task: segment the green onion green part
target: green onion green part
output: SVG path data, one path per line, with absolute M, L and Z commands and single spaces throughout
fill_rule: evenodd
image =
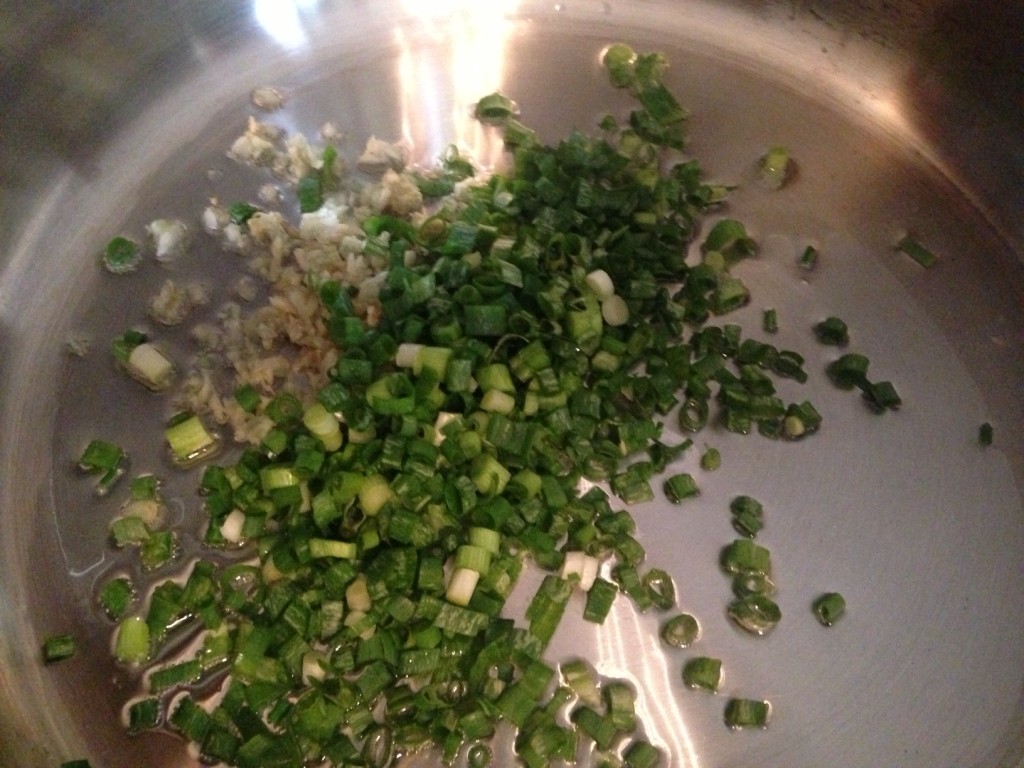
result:
M 700 492 L 695 479 L 689 473 L 681 473 L 669 477 L 664 483 L 664 490 L 667 497 L 674 503 L 680 503 L 686 499 L 698 496 Z
M 724 714 L 725 724 L 731 729 L 754 728 L 766 728 L 769 722 L 771 711 L 770 702 L 762 700 L 732 698 L 726 704 Z
M 119 235 L 111 240 L 104 251 L 101 260 L 104 267 L 113 274 L 121 275 L 136 271 L 141 264 L 142 254 L 141 248 L 137 242 Z
M 907 235 L 899 240 L 896 246 L 897 249 L 910 257 L 921 266 L 927 268 L 934 266 L 938 259 L 934 253 L 922 245 L 913 236 Z
M 722 672 L 722 663 L 720 659 L 708 657 L 696 657 L 688 660 L 683 667 L 682 674 L 684 683 L 689 687 L 713 692 L 717 691 L 721 682 Z
M 53 635 L 46 638 L 43 645 L 43 657 L 46 664 L 62 661 L 70 658 L 76 653 L 76 645 L 74 636 L 69 633 Z
M 801 254 L 798 261 L 799 266 L 806 271 L 812 271 L 816 266 L 819 259 L 819 252 L 815 247 L 808 245 Z
M 99 594 L 98 600 L 107 616 L 114 621 L 119 621 L 124 615 L 134 598 L 134 591 L 131 581 L 125 577 L 119 577 L 107 582 L 102 588 Z
M 819 622 L 824 626 L 830 626 L 842 616 L 845 612 L 846 605 L 844 597 L 838 593 L 831 592 L 823 594 L 814 600 L 812 605 L 812 609 Z
M 791 172 L 791 161 L 789 152 L 784 146 L 774 145 L 760 158 L 758 169 L 758 176 L 761 183 L 769 189 L 780 189 L 787 181 Z
M 694 616 L 686 613 L 681 613 L 663 624 L 660 631 L 660 637 L 665 646 L 681 648 L 686 647 L 692 644 L 698 639 L 700 632 L 699 624 Z
M 728 606 L 728 616 L 736 625 L 752 634 L 759 635 L 764 635 L 770 632 L 778 623 L 781 619 L 781 611 L 778 606 L 767 594 L 755 593 L 735 600 Z
M 991 423 L 985 422 L 979 427 L 978 436 L 979 444 L 983 446 L 990 446 L 993 442 L 994 432 Z
M 842 347 L 847 345 L 849 341 L 849 331 L 846 323 L 838 317 L 830 316 L 815 325 L 813 329 L 818 341 L 823 344 Z

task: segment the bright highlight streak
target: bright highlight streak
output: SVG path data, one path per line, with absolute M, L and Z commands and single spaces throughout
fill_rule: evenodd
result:
M 308 40 L 301 13 L 316 10 L 320 0 L 254 0 L 253 13 L 257 21 L 264 31 L 283 47 L 290 50 L 306 47 Z
M 660 742 L 666 746 L 681 768 L 700 768 L 701 762 L 678 701 L 671 695 L 673 680 L 658 634 L 641 625 L 638 613 L 630 601 L 622 597 L 613 604 L 612 612 L 598 634 L 598 656 L 602 661 L 602 666 L 615 667 L 607 672 L 613 675 L 628 673 L 638 684 L 637 713 L 644 725 L 653 744 Z
M 420 126 L 429 138 L 430 152 L 436 156 L 449 143 L 467 151 L 481 166 L 492 167 L 498 163 L 504 150 L 493 129 L 486 129 L 473 116 L 473 107 L 479 98 L 501 88 L 504 81 L 506 48 L 519 0 L 439 0 L 429 3 L 412 0 L 403 0 L 403 10 L 418 21 L 425 38 L 443 43 L 445 60 L 433 61 L 422 49 L 414 52 L 410 43 L 400 31 L 396 31 L 396 41 L 400 47 L 399 74 L 401 82 L 403 135 L 408 138 L 416 131 L 415 120 L 427 119 L 429 124 Z M 447 120 L 437 107 L 449 103 L 451 111 Z M 446 75 L 451 77 L 449 84 L 443 81 Z M 420 153 L 427 148 L 416 147 Z

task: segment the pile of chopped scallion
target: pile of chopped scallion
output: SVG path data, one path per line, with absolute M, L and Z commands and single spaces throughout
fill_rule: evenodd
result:
M 638 730 L 633 689 L 619 681 L 602 681 L 579 660 L 554 667 L 543 656 L 575 589 L 585 591 L 584 619 L 601 623 L 623 594 L 641 611 L 674 609 L 675 589 L 666 571 L 647 567 L 632 517 L 596 485 L 581 494 L 581 480 L 603 482 L 627 505 L 652 499 L 658 478 L 692 443 L 665 441 L 661 425 L 671 415 L 687 433 L 714 423 L 731 432 L 798 440 L 816 431 L 822 418 L 809 402 L 785 403 L 776 393 L 776 378 L 807 379 L 801 355 L 742 335 L 740 326 L 713 320 L 749 302 L 749 290 L 730 268 L 757 249 L 741 222 L 726 217 L 707 227 L 698 264 L 685 261 L 701 217 L 725 199 L 726 188 L 705 183 L 697 162 L 682 158 L 686 113 L 662 81 L 666 59 L 615 44 L 604 57 L 613 85 L 630 90 L 637 104 L 624 123 L 607 116 L 595 137 L 575 132 L 555 146 L 543 146 L 500 93 L 481 100 L 477 117 L 503 131 L 511 166 L 456 198 L 448 193 L 473 170 L 458 154 L 419 182 L 436 210 L 422 225 L 383 213 L 365 221 L 366 236 L 392 259 L 380 297 L 381 322 L 370 328 L 356 315 L 346 288 L 329 280 L 317 286 L 341 359 L 313 403 L 283 393 L 265 407 L 275 428 L 230 466 L 206 465 L 200 483 L 210 521 L 205 540 L 218 556 L 196 562 L 186 578 L 162 581 L 137 611 L 128 579 L 112 579 L 100 595 L 103 607 L 119 624 L 114 650 L 120 662 L 147 666 L 147 693 L 127 707 L 131 731 L 168 727 L 195 744 L 202 759 L 247 768 L 298 768 L 304 765 L 387 766 L 399 755 L 433 745 L 447 765 L 462 755 L 472 767 L 490 764 L 489 740 L 501 722 L 516 727 L 516 754 L 530 768 L 575 761 L 582 738 L 592 740 L 594 765 L 655 766 L 665 760 Z M 730 546 L 724 565 L 753 590 L 737 599 L 738 622 L 760 633 L 775 620 L 767 592 L 749 584 L 767 582 L 767 551 L 750 541 L 760 526 L 760 505 L 749 499 L 733 507 L 737 530 L 747 536 Z M 183 464 L 210 456 L 215 441 L 197 416 L 186 413 L 168 428 L 168 442 Z M 520 622 L 503 616 L 503 608 L 527 560 L 548 572 Z M 148 543 L 156 525 L 117 525 L 118 544 L 161 554 L 174 542 Z M 768 702 L 732 700 L 724 719 L 731 726 L 765 725 Z M 687 666 L 684 680 L 693 687 L 717 688 L 721 662 L 700 656 Z M 119 449 L 97 442 L 86 463 L 108 483 L 121 469 Z M 665 626 L 666 645 L 685 646 L 697 637 L 697 622 L 683 614 Z M 194 656 L 168 663 L 165 657 L 184 626 L 201 634 Z M 158 513 L 158 489 L 146 476 L 133 483 L 133 500 Z M 678 502 L 699 492 L 691 475 L 664 480 L 667 496 Z M 304 211 L 321 203 L 318 176 L 302 182 Z M 260 409 L 260 398 L 244 387 L 236 395 L 243 408 Z M 212 682 L 227 675 L 221 697 L 206 701 Z M 722 459 L 708 451 L 709 470 Z M 246 559 L 228 556 L 240 544 Z

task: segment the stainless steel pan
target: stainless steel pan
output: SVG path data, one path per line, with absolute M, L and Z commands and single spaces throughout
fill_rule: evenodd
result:
M 740 185 L 729 204 L 763 246 L 741 273 L 755 291 L 743 325 L 756 328 L 765 306 L 780 311 L 779 344 L 802 349 L 818 374 L 830 357 L 808 337 L 810 324 L 830 313 L 844 317 L 873 366 L 897 383 L 906 405 L 877 418 L 846 392 L 808 385 L 827 422 L 815 439 L 789 445 L 711 434 L 726 458 L 722 470 L 702 478 L 702 497 L 683 511 L 653 504 L 635 511 L 651 560 L 671 570 L 684 607 L 703 619 L 702 651 L 724 658 L 727 682 L 717 700 L 682 689 L 681 656 L 657 650 L 657 618 L 622 607 L 601 630 L 569 618 L 554 641 L 553 659 L 584 652 L 604 674 L 635 683 L 648 735 L 679 766 L 992 768 L 1024 765 L 1024 261 L 1024 2 L 745 0 L 516 2 L 285 0 L 47 2 L 0 1 L 0 657 L 0 766 L 42 768 L 83 756 L 106 768 L 192 766 L 183 744 L 169 736 L 126 737 L 119 718 L 136 682 L 108 661 L 109 626 L 93 607 L 99 579 L 126 564 L 104 542 L 114 500 L 94 503 L 72 460 L 97 433 L 137 444 L 132 461 L 168 475 L 181 530 L 198 531 L 200 511 L 190 477 L 175 473 L 156 446 L 145 447 L 166 414 L 162 403 L 111 373 L 107 341 L 144 315 L 146 298 L 168 274 L 202 275 L 219 294 L 238 266 L 199 236 L 185 259 L 116 280 L 97 267 L 96 254 L 110 237 L 169 214 L 196 223 L 206 195 L 241 195 L 265 179 L 223 157 L 251 110 L 250 89 L 273 84 L 287 95 L 286 108 L 270 119 L 310 134 L 329 119 L 351 134 L 350 151 L 369 135 L 407 139 L 425 164 L 453 141 L 494 162 L 500 147 L 469 119 L 470 104 L 496 87 L 517 98 L 525 118 L 551 140 L 625 105 L 604 83 L 597 54 L 616 39 L 669 53 L 670 82 L 693 113 L 691 149 L 712 179 Z M 778 564 L 784 623 L 766 640 L 737 635 L 721 615 L 729 590 L 714 561 L 730 536 L 727 501 L 738 492 L 756 495 L 771 512 L 764 536 Z M 721 722 L 722 696 L 734 694 L 770 697 L 777 715 L 764 733 L 730 733 Z M 791 148 L 798 177 L 777 193 L 752 184 L 756 157 L 775 142 Z M 850 607 L 841 625 L 823 631 L 806 608 L 816 593 L 843 591 Z M 38 651 L 45 635 L 74 630 L 81 648 L 74 660 L 44 668 Z M 926 271 L 891 247 L 908 230 L 939 255 L 938 266 Z M 809 243 L 823 254 L 813 274 L 797 269 L 795 256 Z M 81 359 L 65 352 L 68 339 L 91 339 L 92 351 Z M 994 445 L 978 446 L 978 425 L 995 425 Z

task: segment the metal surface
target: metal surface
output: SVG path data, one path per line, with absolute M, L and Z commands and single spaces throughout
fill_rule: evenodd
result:
M 72 460 L 92 436 L 134 441 L 133 462 L 168 474 L 187 548 L 200 523 L 192 478 L 175 473 L 156 448 L 141 447 L 165 417 L 165 404 L 111 373 L 107 341 L 143 316 L 146 299 L 169 273 L 204 275 L 220 297 L 238 265 L 200 237 L 186 259 L 117 280 L 97 269 L 96 254 L 110 237 L 169 214 L 196 223 L 207 194 L 238 195 L 264 180 L 223 157 L 250 112 L 249 90 L 272 83 L 289 96 L 273 123 L 311 134 L 328 119 L 345 129 L 354 152 L 369 134 L 408 140 L 424 164 L 453 141 L 491 162 L 499 157 L 495 137 L 469 120 L 471 104 L 497 87 L 517 99 L 527 120 L 549 141 L 625 106 L 596 64 L 602 46 L 617 39 L 668 53 L 671 84 L 693 113 L 691 150 L 714 180 L 740 184 L 729 206 L 763 245 L 759 257 L 739 268 L 755 299 L 737 321 L 756 330 L 763 307 L 779 309 L 777 345 L 803 351 L 814 373 L 833 355 L 813 342 L 807 328 L 829 313 L 844 317 L 877 373 L 896 382 L 906 404 L 899 412 L 875 417 L 853 395 L 816 384 L 786 394 L 810 396 L 827 419 L 819 436 L 793 445 L 713 433 L 703 438 L 723 451 L 723 469 L 701 476 L 702 496 L 683 509 L 656 502 L 635 510 L 650 562 L 671 570 L 683 607 L 702 619 L 703 637 L 692 652 L 722 657 L 727 677 L 717 698 L 682 689 L 679 670 L 688 654 L 657 649 L 655 615 L 638 615 L 622 601 L 603 629 L 567 618 L 551 647 L 552 658 L 586 654 L 603 674 L 635 683 L 648 736 L 667 751 L 671 766 L 867 766 L 1005 768 L 1022 765 L 1024 749 L 1024 407 L 1024 63 L 1022 2 L 487 2 L 133 2 L 32 4 L 0 1 L 0 394 L 0 766 L 35 768 L 82 756 L 105 768 L 192 766 L 183 744 L 168 736 L 126 737 L 119 716 L 134 683 L 107 660 L 110 629 L 93 605 L 98 580 L 125 565 L 104 543 L 115 500 L 94 504 Z M 732 538 L 726 505 L 738 492 L 755 495 L 769 511 L 763 539 L 777 564 L 783 622 L 769 638 L 740 637 L 722 616 L 729 586 L 716 567 L 717 551 Z M 769 697 L 776 715 L 765 732 L 730 733 L 720 721 L 724 696 Z M 800 170 L 793 183 L 773 194 L 752 183 L 755 158 L 774 142 L 789 146 Z M 846 594 L 850 614 L 830 631 L 817 626 L 807 608 L 816 593 L 834 589 Z M 81 639 L 76 659 L 44 668 L 38 650 L 45 635 L 72 629 Z M 909 230 L 941 256 L 927 272 L 893 251 L 892 243 Z M 809 242 L 823 252 L 818 270 L 803 274 L 794 259 Z M 91 337 L 94 350 L 81 360 L 63 352 L 67 339 Z M 982 450 L 976 433 L 983 420 L 996 425 L 996 444 Z

